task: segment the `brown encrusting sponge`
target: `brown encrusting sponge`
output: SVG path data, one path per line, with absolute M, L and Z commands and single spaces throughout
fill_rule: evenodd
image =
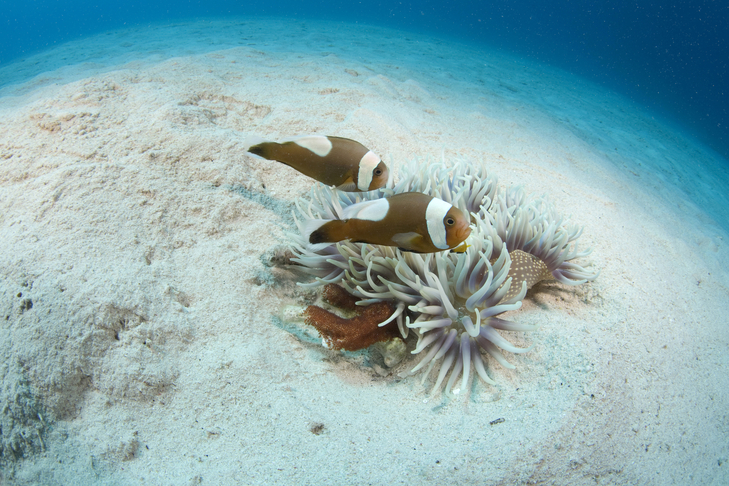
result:
M 329 284 L 324 288 L 323 297 L 329 304 L 344 310 L 356 310 L 358 315 L 349 319 L 343 318 L 318 306 L 310 305 L 304 312 L 305 322 L 318 330 L 326 346 L 331 349 L 340 350 L 354 351 L 366 348 L 377 342 L 386 341 L 400 335 L 397 325 L 392 322 L 387 325 L 381 327 L 377 325 L 389 318 L 395 310 L 393 305 L 388 302 L 380 302 L 364 307 L 354 306 L 355 302 L 359 299 L 351 295 L 344 289 L 336 285 Z
M 354 311 L 358 309 L 357 302 L 361 299 L 346 291 L 345 289 L 338 285 L 328 284 L 324 286 L 322 293 L 322 299 L 329 304 L 340 309 L 348 311 Z

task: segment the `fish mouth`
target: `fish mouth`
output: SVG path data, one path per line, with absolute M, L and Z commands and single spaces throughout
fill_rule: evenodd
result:
M 457 231 L 457 237 L 459 241 L 464 241 L 469 235 L 470 237 L 471 230 L 470 226 L 464 226 Z

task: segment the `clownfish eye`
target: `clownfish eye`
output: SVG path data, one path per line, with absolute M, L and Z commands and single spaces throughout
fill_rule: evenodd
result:
M 378 167 L 379 168 L 375 168 L 374 173 L 375 176 L 379 176 L 383 174 L 383 170 L 382 169 Z
M 455 219 L 451 217 L 449 217 L 445 220 L 445 224 L 448 226 L 453 226 L 455 223 Z

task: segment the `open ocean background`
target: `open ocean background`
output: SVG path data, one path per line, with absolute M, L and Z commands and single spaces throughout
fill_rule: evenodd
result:
M 237 16 L 241 15 L 346 21 L 383 26 L 471 43 L 477 46 L 501 50 L 528 59 L 553 65 L 615 90 L 646 107 L 727 157 L 729 150 L 729 2 L 706 0 L 673 2 L 639 1 L 552 1 L 505 0 L 476 2 L 468 0 L 438 1 L 434 0 L 391 2 L 373 1 L 343 2 L 327 0 L 300 2 L 258 0 L 239 2 L 214 0 L 194 1 L 121 2 L 37 0 L 21 2 L 3 0 L 0 4 L 0 67 L 53 46 L 109 30 L 175 21 Z

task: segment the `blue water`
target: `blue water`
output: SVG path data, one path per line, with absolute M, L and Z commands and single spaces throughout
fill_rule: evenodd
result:
M 392 27 L 484 45 L 557 66 L 618 91 L 676 123 L 729 159 L 729 4 L 725 1 L 695 0 L 666 4 L 654 1 L 572 1 L 504 0 L 476 2 L 471 0 L 374 1 L 344 2 L 333 0 L 301 2 L 278 0 L 235 2 L 216 0 L 137 2 L 112 2 L 85 0 L 33 0 L 21 2 L 2 0 L 0 4 L 0 67 L 12 61 L 62 43 L 107 30 L 158 22 L 239 15 L 259 15 L 340 20 Z

